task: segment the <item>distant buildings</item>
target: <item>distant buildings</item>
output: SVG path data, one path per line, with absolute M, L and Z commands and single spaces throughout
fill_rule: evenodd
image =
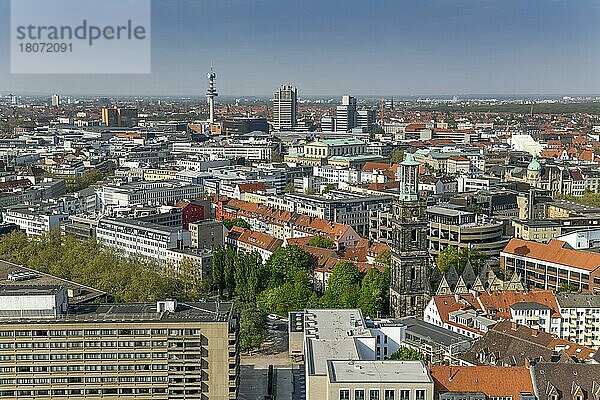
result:
M 105 126 L 110 127 L 135 127 L 138 123 L 138 110 L 134 108 L 123 108 L 115 106 L 116 107 L 103 107 L 101 112 L 102 122 Z
M 274 93 L 273 106 L 273 115 L 274 129 L 280 131 L 289 130 L 293 130 L 296 126 L 298 115 L 298 109 L 297 88 L 290 85 L 283 85 Z
M 54 94 L 53 96 L 52 94 L 51 103 L 52 107 L 59 107 L 61 102 L 60 96 L 58 94 Z
M 337 106 L 336 111 L 336 129 L 339 131 L 344 131 L 348 132 L 356 126 L 357 126 L 356 120 L 357 114 L 356 102 L 356 98 L 352 96 L 344 95 L 342 98 L 342 104 Z

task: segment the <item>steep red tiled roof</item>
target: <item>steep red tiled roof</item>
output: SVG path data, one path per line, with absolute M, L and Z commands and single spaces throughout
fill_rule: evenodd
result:
M 545 305 L 549 307 L 553 316 L 559 316 L 558 306 L 554 292 L 550 290 L 534 290 L 530 291 L 506 291 L 484 292 L 479 293 L 478 300 L 488 314 L 491 314 L 489 310 L 496 310 L 495 318 L 511 318 L 510 307 L 516 303 L 527 302 L 533 302 Z
M 534 388 L 531 374 L 527 367 L 476 366 L 431 366 L 431 374 L 434 381 L 434 389 L 436 393 L 453 392 L 484 392 L 488 398 L 493 397 L 510 396 L 514 399 L 519 399 L 520 393 L 534 393 Z M 438 398 L 437 394 L 433 398 Z
M 256 183 L 249 183 L 239 184 L 238 187 L 240 191 L 240 193 L 251 193 L 259 191 L 263 191 L 267 188 L 264 182 L 258 182 Z

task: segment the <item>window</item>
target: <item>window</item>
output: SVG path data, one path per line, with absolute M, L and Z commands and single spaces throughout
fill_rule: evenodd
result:
M 340 392 L 339 396 L 339 400 L 350 400 L 350 390 L 348 389 L 341 389 Z
M 394 397 L 395 393 L 393 389 L 386 389 L 384 392 L 384 400 L 394 400 Z
M 354 400 L 365 400 L 365 391 L 362 389 L 356 389 L 354 393 Z
M 410 398 L 410 391 L 408 390 L 400 390 L 400 400 L 409 400 Z
M 379 400 L 380 398 L 380 391 L 377 389 L 371 389 L 369 392 L 369 400 Z
M 425 390 L 416 390 L 416 400 L 425 400 Z

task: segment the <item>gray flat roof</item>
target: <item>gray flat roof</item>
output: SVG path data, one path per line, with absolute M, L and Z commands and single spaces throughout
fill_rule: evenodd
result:
M 0 261 L 0 284 L 7 287 L 14 286 L 36 286 L 40 287 L 57 286 L 65 286 L 68 291 L 68 295 L 70 304 L 76 304 L 88 302 L 101 297 L 105 297 L 106 293 L 102 291 L 83 285 L 25 267 L 5 261 Z M 20 281 L 13 281 L 8 279 L 8 275 L 23 271 L 30 274 L 31 278 Z
M 557 293 L 556 297 L 558 303 L 561 308 L 600 308 L 600 294 L 582 293 Z
M 328 361 L 328 374 L 330 382 L 346 382 L 350 383 L 369 382 L 396 383 L 433 383 L 433 380 L 424 364 L 420 361 L 388 361 Z
M 407 326 L 407 333 L 424 338 L 428 338 L 434 342 L 449 346 L 456 343 L 468 340 L 465 336 L 413 317 L 408 317 L 400 320 L 399 322 Z
M 535 302 L 517 302 L 519 303 L 515 303 L 510 306 L 512 309 L 519 310 L 526 310 L 541 309 L 547 310 L 551 309 L 547 306 L 543 304 Z

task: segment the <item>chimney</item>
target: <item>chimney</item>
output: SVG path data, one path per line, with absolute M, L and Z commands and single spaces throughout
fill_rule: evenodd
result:
M 517 329 L 517 323 L 515 322 L 511 322 L 511 329 L 514 331 L 518 330 Z
M 536 329 L 532 329 L 532 337 L 538 337 L 539 334 L 539 330 Z

